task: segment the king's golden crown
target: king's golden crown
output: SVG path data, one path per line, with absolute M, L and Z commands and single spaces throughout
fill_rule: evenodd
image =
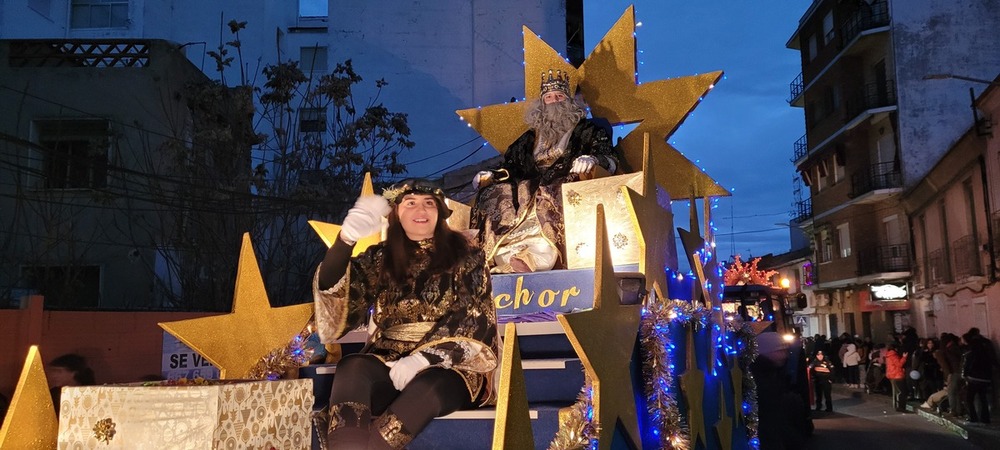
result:
M 570 88 L 570 79 L 569 74 L 559 70 L 554 71 L 550 69 L 547 74 L 543 72 L 541 75 L 540 96 L 544 96 L 546 93 L 554 91 L 560 91 L 568 97 L 571 97 Z

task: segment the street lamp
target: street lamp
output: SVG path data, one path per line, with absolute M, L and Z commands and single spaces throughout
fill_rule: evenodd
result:
M 974 90 L 971 86 L 969 91 L 976 134 L 979 136 L 992 136 L 992 121 L 988 118 L 981 118 L 976 107 L 976 98 Z M 926 80 L 954 79 L 989 85 L 990 86 L 1000 86 L 1000 82 L 983 79 L 952 74 L 928 74 L 921 79 Z
M 954 79 L 990 85 L 1000 85 L 1000 83 L 995 81 L 959 75 L 949 74 L 928 74 L 921 79 L 926 80 Z

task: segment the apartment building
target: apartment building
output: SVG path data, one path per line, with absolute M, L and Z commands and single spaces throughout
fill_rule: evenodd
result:
M 803 108 L 807 133 L 794 143 L 792 161 L 808 190 L 808 197 L 801 200 L 794 225 L 803 228 L 812 239 L 812 254 L 809 263 L 811 314 L 823 334 L 838 335 L 845 332 L 884 341 L 889 333 L 917 323 L 911 315 L 914 271 L 914 259 L 908 214 L 901 201 L 902 192 L 920 181 L 968 126 L 968 97 L 958 96 L 932 77 L 959 71 L 968 76 L 983 77 L 995 74 L 1000 51 L 996 38 L 985 44 L 972 44 L 984 36 L 996 36 L 1000 18 L 988 6 L 976 1 L 935 2 L 928 0 L 866 0 L 854 2 L 815 0 L 802 17 L 786 47 L 801 52 L 802 72 L 790 85 L 790 106 Z

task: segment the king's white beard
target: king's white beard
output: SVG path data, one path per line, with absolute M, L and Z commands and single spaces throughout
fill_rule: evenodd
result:
M 549 147 L 559 141 L 562 136 L 573 129 L 580 120 L 585 117 L 586 112 L 571 99 L 546 105 L 540 100 L 535 100 L 528 110 L 525 121 L 536 131 L 536 138 Z

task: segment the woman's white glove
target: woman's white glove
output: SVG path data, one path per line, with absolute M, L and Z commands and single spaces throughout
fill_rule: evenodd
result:
M 354 244 L 360 239 L 381 231 L 382 219 L 392 210 L 385 197 L 373 195 L 359 197 L 354 206 L 350 209 L 341 226 L 340 237 L 349 244 Z
M 474 176 L 472 181 L 472 185 L 474 189 L 479 189 L 480 185 L 484 183 L 488 183 L 492 181 L 493 175 L 491 171 L 480 171 Z
M 596 157 L 588 155 L 584 155 L 576 158 L 573 162 L 570 172 L 576 174 L 590 173 L 597 166 L 598 162 Z
M 395 388 L 400 391 L 422 370 L 430 366 L 430 363 L 420 352 L 412 355 L 404 357 L 394 362 L 389 362 L 385 363 L 390 367 L 390 377 Z

